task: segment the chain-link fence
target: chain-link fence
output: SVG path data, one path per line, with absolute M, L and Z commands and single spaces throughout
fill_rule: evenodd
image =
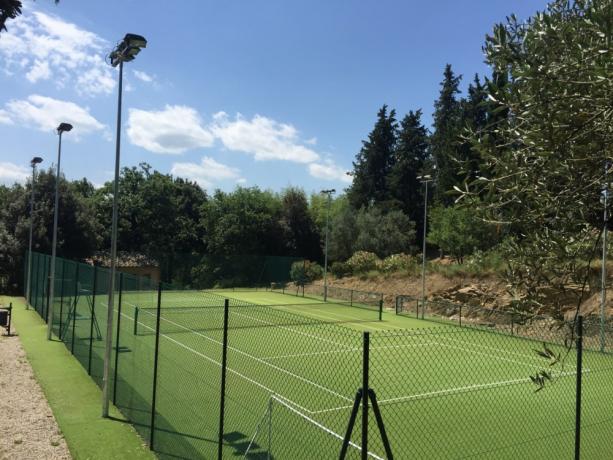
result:
M 406 305 L 416 305 L 413 319 L 392 315 L 398 322 L 382 321 L 380 297 L 377 306 L 345 299 L 345 293 L 329 291 L 327 303 L 317 296 L 289 295 L 269 289 L 201 291 L 181 288 L 122 273 L 116 279 L 111 377 L 112 400 L 160 458 L 394 458 L 570 458 L 578 448 L 585 458 L 613 458 L 610 434 L 613 429 L 613 355 L 609 354 L 612 330 L 587 318 L 546 328 L 528 329 L 529 321 L 513 321 L 513 332 L 505 321 L 488 319 L 501 327 L 486 326 L 462 306 L 462 322 L 445 320 L 420 329 L 408 329 L 402 325 L 422 325 L 416 300 L 406 298 Z M 32 306 L 44 317 L 53 301 L 53 331 L 101 387 L 108 300 L 109 270 L 57 258 L 55 299 L 48 299 L 49 256 L 34 254 L 30 297 Z

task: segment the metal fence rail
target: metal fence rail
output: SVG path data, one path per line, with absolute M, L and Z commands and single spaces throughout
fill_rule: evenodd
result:
M 406 297 L 397 302 L 397 313 L 433 320 L 429 328 L 382 330 L 380 319 L 381 297 L 336 291 L 327 293 L 345 308 L 355 302 L 366 310 L 354 321 L 335 318 L 338 313 L 319 310 L 331 303 L 315 301 L 321 292 L 312 287 L 313 302 L 278 296 L 279 303 L 259 304 L 240 300 L 241 290 L 224 292 L 190 290 L 122 273 L 117 276 L 111 386 L 113 402 L 160 458 L 358 458 L 362 459 L 407 458 L 579 458 L 613 458 L 613 446 L 609 441 L 613 426 L 613 356 L 608 352 L 613 342 L 610 327 L 603 335 L 591 318 L 541 328 L 543 319 L 519 317 L 457 305 L 431 304 L 425 310 L 415 299 Z M 108 298 L 108 269 L 57 258 L 55 298 L 50 300 L 48 281 L 50 257 L 33 253 L 31 304 L 44 319 L 50 302 L 54 303 L 53 331 L 101 387 Z M 264 290 L 260 294 L 277 298 L 277 294 Z

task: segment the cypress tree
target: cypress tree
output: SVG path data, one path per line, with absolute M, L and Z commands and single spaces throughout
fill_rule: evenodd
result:
M 395 117 L 395 110 L 387 111 L 387 104 L 379 110 L 375 125 L 367 140 L 363 141 L 363 145 L 353 164 L 353 182 L 348 191 L 348 196 L 352 207 L 356 209 L 376 203 L 387 202 L 392 198 L 386 181 L 394 164 L 394 151 L 396 140 L 397 123 Z

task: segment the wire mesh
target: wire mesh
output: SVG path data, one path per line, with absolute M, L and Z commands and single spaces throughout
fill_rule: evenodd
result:
M 430 320 L 432 328 L 384 330 L 372 308 L 354 308 L 346 293 L 329 291 L 328 301 L 266 289 L 199 290 L 181 289 L 124 273 L 115 281 L 119 291 L 115 296 L 112 374 L 112 400 L 161 458 L 217 458 L 221 433 L 222 458 L 336 458 L 339 454 L 358 392 L 362 387 L 366 368 L 375 400 L 369 402 L 365 456 L 372 459 L 388 458 L 383 432 L 397 458 L 567 458 L 573 454 L 579 426 L 583 458 L 613 458 L 613 445 L 609 442 L 613 409 L 612 323 L 594 315 L 583 318 L 583 331 L 579 337 L 575 322 L 456 304 L 428 302 L 425 306 L 406 296 L 397 305 L 397 313 Z M 57 258 L 53 331 L 101 386 L 108 302 L 109 270 Z M 47 308 L 49 256 L 33 253 L 31 303 L 43 318 Z M 363 408 L 358 406 L 354 428 L 349 438 L 346 458 L 362 458 Z M 227 333 L 225 383 L 222 387 L 225 329 Z M 365 368 L 364 330 L 371 331 Z M 224 322 L 224 302 L 228 299 L 228 322 Z M 578 343 L 582 351 L 582 366 L 578 365 Z M 576 408 L 578 397 L 581 402 L 580 422 Z M 376 400 L 383 424 L 377 423 Z

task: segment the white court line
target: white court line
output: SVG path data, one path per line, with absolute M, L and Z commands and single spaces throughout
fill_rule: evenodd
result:
M 462 343 L 473 345 L 482 348 L 484 348 L 503 353 L 516 355 L 532 359 L 538 359 L 534 355 L 530 355 L 523 353 L 515 352 L 506 350 L 499 348 L 479 344 L 474 342 L 461 340 L 450 337 L 447 337 L 447 339 Z
M 525 383 L 532 383 L 531 378 L 525 378 L 502 381 L 494 382 L 483 384 L 478 384 L 460 387 L 456 387 L 428 392 L 386 399 L 378 401 L 379 405 L 390 404 L 430 398 L 440 396 L 453 395 L 465 393 L 477 390 L 488 389 Z M 317 414 L 347 409 L 353 407 L 349 405 L 316 411 L 312 414 Z M 576 375 L 576 372 L 561 372 L 554 376 L 554 378 L 570 376 Z M 585 369 L 581 373 L 588 373 L 591 369 Z
M 339 398 L 347 401 L 351 401 L 351 399 L 344 396 L 337 392 L 326 387 L 273 364 L 264 361 L 260 358 L 256 357 L 234 347 L 228 345 L 228 349 L 233 351 L 246 357 L 254 360 L 299 380 L 311 385 Z M 165 321 L 184 329 L 188 332 L 201 337 L 212 342 L 223 346 L 223 343 L 218 341 L 199 332 L 188 328 L 175 322 L 165 318 L 160 318 Z M 173 339 L 169 339 L 179 343 Z M 152 316 L 154 315 L 148 313 Z M 190 347 L 185 346 L 186 348 Z
M 359 347 L 357 348 L 353 348 L 342 350 L 336 350 L 316 352 L 309 352 L 301 353 L 270 356 L 262 358 L 263 360 L 288 358 L 297 357 L 316 356 L 326 354 L 342 353 L 357 352 L 362 352 L 363 348 Z M 418 343 L 402 345 L 384 346 L 370 347 L 370 350 L 394 349 L 401 348 L 411 348 L 423 346 L 433 344 L 439 344 L 436 342 L 421 342 L 423 343 Z
M 335 432 L 297 410 L 285 401 L 281 400 L 274 395 L 272 395 L 272 398 L 285 407 L 300 417 L 304 419 L 313 424 L 325 432 L 338 439 L 344 442 L 344 437 Z M 369 451 L 366 452 L 368 456 L 378 460 L 384 460 L 384 459 Z M 361 446 L 358 445 L 351 441 L 349 441 L 349 445 L 357 449 L 361 452 L 362 450 Z
M 169 341 L 174 343 L 179 346 L 212 363 L 222 368 L 222 363 L 215 360 L 204 354 L 199 352 L 188 346 L 164 334 L 160 333 L 160 337 L 162 337 Z M 232 373 L 263 389 L 271 394 L 277 394 L 274 390 L 238 372 L 227 366 L 226 368 L 228 372 Z M 313 413 L 313 411 L 304 407 L 288 398 L 281 396 L 285 399 L 306 412 Z M 145 324 L 139 323 L 143 327 L 155 332 L 155 329 Z M 133 321 L 134 319 L 122 312 L 122 316 L 123 316 Z

